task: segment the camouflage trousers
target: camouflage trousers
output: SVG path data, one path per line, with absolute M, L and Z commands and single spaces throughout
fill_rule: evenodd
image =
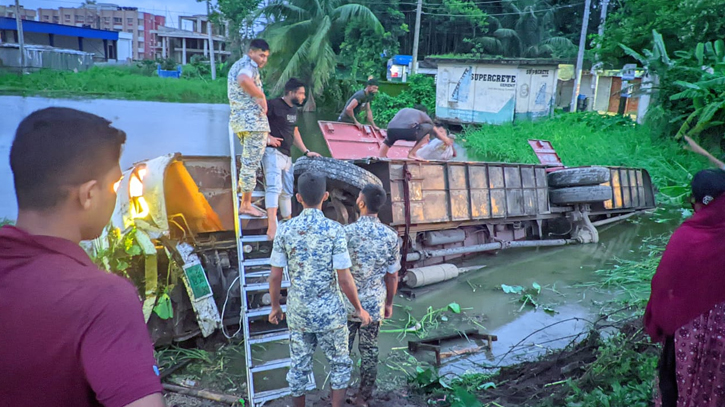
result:
M 361 355 L 361 361 L 360 374 L 361 378 L 360 389 L 360 396 L 366 399 L 370 399 L 376 382 L 379 355 L 378 338 L 381 322 L 373 322 L 367 326 L 362 326 L 360 322 L 348 321 L 349 341 L 348 339 L 349 352 L 352 353 L 355 336 L 359 335 L 358 349 Z
M 342 328 L 324 332 L 310 333 L 293 330 L 290 331 L 290 349 L 291 365 L 287 375 L 287 379 L 293 397 L 303 396 L 306 391 L 309 383 L 309 377 L 313 370 L 313 355 L 318 344 L 328 360 L 331 372 L 330 377 L 331 388 L 335 390 L 346 389 L 349 384 L 352 369 L 352 365 L 346 341 L 347 337 L 347 326 Z
M 236 134 L 240 141 L 243 147 L 241 161 L 241 165 L 239 171 L 239 181 L 238 183 L 240 192 L 251 192 L 255 189 L 257 177 L 257 171 L 260 166 L 264 153 L 267 141 L 267 132 L 238 132 Z

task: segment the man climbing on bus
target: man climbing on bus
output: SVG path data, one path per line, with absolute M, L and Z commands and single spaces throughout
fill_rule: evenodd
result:
M 314 353 L 318 343 L 330 363 L 330 380 L 332 391 L 332 407 L 342 407 L 349 382 L 352 366 L 348 348 L 347 312 L 342 297 L 343 292 L 354 308 L 354 313 L 365 327 L 370 323 L 370 315 L 362 308 L 353 277 L 350 273 L 351 262 L 347 247 L 345 231 L 341 225 L 325 217 L 321 209 L 323 203 L 329 196 L 324 175 L 314 172 L 306 172 L 299 177 L 297 199 L 305 207 L 300 215 L 281 225 L 275 238 L 270 261 L 272 267 L 269 281 L 272 309 L 268 319 L 272 324 L 278 324 L 284 317 L 280 302 L 280 293 L 284 267 L 288 268 L 291 285 L 288 291 L 287 304 L 291 364 L 287 376 L 295 407 L 304 407 Z
M 361 380 L 359 393 L 353 403 L 358 406 L 366 406 L 372 395 L 376 379 L 379 353 L 378 344 L 379 329 L 383 319 L 391 318 L 393 311 L 393 301 L 397 288 L 400 265 L 400 255 L 398 235 L 394 230 L 380 222 L 377 215 L 386 200 L 386 192 L 380 185 L 368 184 L 361 191 L 356 202 L 361 216 L 358 221 L 345 227 L 348 248 L 352 264 L 351 273 L 358 288 L 358 293 L 363 309 L 369 313 L 372 321 L 369 325 L 365 326 L 356 318 L 351 303 L 347 304 L 348 310 L 349 350 L 351 354 L 355 337 L 359 338 L 358 348 L 361 356 L 360 373 Z
M 366 110 L 367 120 L 370 125 L 376 130 L 380 128 L 375 124 L 371 107 L 371 103 L 374 99 L 378 91 L 378 81 L 371 77 L 367 82 L 366 87 L 352 95 L 352 96 L 347 102 L 337 121 L 355 124 L 360 130 L 364 127 L 358 120 L 357 115 L 364 109 Z
M 379 152 L 380 158 L 386 158 L 390 148 L 399 140 L 412 141 L 417 142 L 411 149 L 408 154 L 408 159 L 420 160 L 416 152 L 426 143 L 430 140 L 431 135 L 439 139 L 447 147 L 453 145 L 453 140 L 447 136 L 447 129 L 441 122 L 433 121 L 425 111 L 425 107 L 417 104 L 416 108 L 403 108 L 395 115 L 388 125 L 387 131 L 387 135 Z

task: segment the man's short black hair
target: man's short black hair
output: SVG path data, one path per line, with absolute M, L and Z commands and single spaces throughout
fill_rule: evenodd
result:
M 363 200 L 370 214 L 377 214 L 385 203 L 387 198 L 385 190 L 381 186 L 374 184 L 366 184 L 361 191 Z
M 374 78 L 369 78 L 367 82 L 367 86 L 379 86 L 379 82 L 378 80 Z
M 68 108 L 52 107 L 33 112 L 19 124 L 10 152 L 10 164 L 13 174 L 18 205 L 19 209 L 36 210 L 52 209 L 68 197 L 68 187 L 77 186 L 92 180 L 100 180 L 119 162 L 122 146 L 126 140 L 126 133 L 111 126 L 109 121 L 101 117 L 85 112 Z
M 304 87 L 305 86 L 303 82 L 302 82 L 298 79 L 293 77 L 288 80 L 285 85 L 284 89 L 285 95 L 290 92 L 296 92 L 300 87 Z
M 420 104 L 416 104 L 412 107 L 415 109 L 427 114 L 428 112 L 428 110 L 424 105 Z
M 725 171 L 718 169 L 708 169 L 700 171 L 694 175 L 691 185 L 693 198 L 697 202 L 707 205 L 715 199 L 725 194 Z
M 269 51 L 269 48 L 270 49 L 268 44 L 265 40 L 257 38 L 258 39 L 253 39 L 250 43 L 249 49 L 252 50 Z
M 314 171 L 308 171 L 301 175 L 298 180 L 298 190 L 304 202 L 308 206 L 317 206 L 322 202 L 326 189 L 326 177 L 321 173 Z

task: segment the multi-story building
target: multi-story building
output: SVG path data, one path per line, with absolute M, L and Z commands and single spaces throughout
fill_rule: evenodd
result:
M 225 61 L 231 54 L 226 48 L 226 43 L 229 28 L 227 23 L 223 24 L 210 24 L 207 15 L 179 16 L 179 25 L 182 29 L 163 26 L 153 32 L 157 35 L 161 42 L 161 51 L 159 55 L 163 58 L 171 58 L 182 64 L 187 64 L 193 55 L 202 55 L 208 57 L 213 46 L 215 60 Z M 209 30 L 211 26 L 211 44 L 209 40 Z
M 15 10 L 16 10 L 14 5 L 4 6 L 0 5 L 0 17 L 15 18 Z M 20 5 L 20 14 L 22 20 L 30 20 L 34 21 L 37 14 L 35 10 L 27 9 Z
M 155 31 L 165 24 L 165 17 L 139 11 L 137 7 L 121 7 L 114 4 L 104 3 L 99 3 L 76 8 L 38 9 L 38 21 L 46 22 L 120 32 L 125 32 L 133 34 L 132 47 L 132 54 L 134 60 L 153 59 L 160 53 L 160 43 L 157 39 Z

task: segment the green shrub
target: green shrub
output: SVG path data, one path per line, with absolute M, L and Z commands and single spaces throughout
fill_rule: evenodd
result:
M 494 126 L 468 127 L 463 136 L 469 157 L 484 161 L 539 163 L 528 143 L 529 139 L 543 139 L 551 142 L 566 166 L 604 165 L 643 168 L 649 172 L 655 185 L 665 194 L 674 198 L 681 198 L 688 192 L 690 179 L 699 170 L 708 167 L 704 159 L 682 149 L 676 141 L 653 136 L 648 127 L 635 124 L 630 119 L 619 116 L 601 115 L 597 113 L 560 114 L 550 119 Z
M 424 75 L 413 75 L 408 78 L 408 87 L 395 97 L 383 93 L 379 93 L 372 105 L 373 114 L 378 125 L 383 126 L 387 124 L 400 109 L 421 104 L 428 109 L 428 113 L 432 118 L 435 113 L 435 105 L 436 91 L 435 82 L 432 77 Z
M 141 63 L 141 67 L 94 67 L 86 71 L 77 73 L 62 71 L 45 70 L 23 76 L 12 74 L 0 75 L 0 92 L 24 95 L 40 95 L 52 97 L 81 96 L 87 97 L 191 103 L 228 103 L 225 77 L 214 81 L 198 78 L 183 78 L 179 80 L 140 75 L 138 72 L 148 68 L 149 63 Z

